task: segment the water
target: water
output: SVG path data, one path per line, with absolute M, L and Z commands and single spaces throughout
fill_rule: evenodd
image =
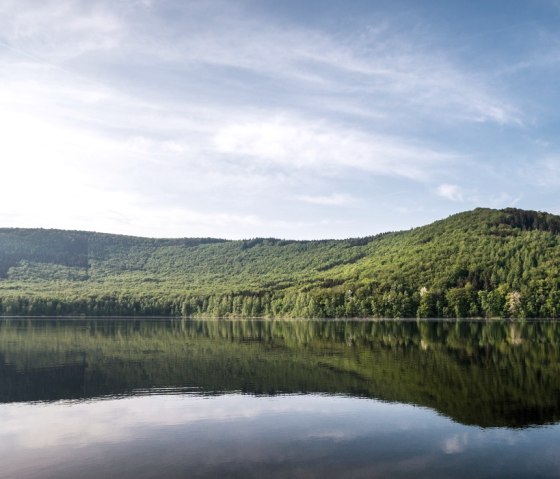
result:
M 430 477 L 560 477 L 560 322 L 539 322 L 253 321 L 107 320 L 0 320 L 0 478 L 64 478 L 297 477 Z

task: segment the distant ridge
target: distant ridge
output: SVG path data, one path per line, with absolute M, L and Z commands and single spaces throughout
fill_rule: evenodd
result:
M 560 317 L 560 217 L 548 213 L 509 208 L 501 210 L 478 208 L 411 230 L 343 240 L 300 241 L 259 238 L 238 241 L 209 238 L 160 239 L 67 230 L 0 228 L 0 315 L 131 315 L 297 317 Z

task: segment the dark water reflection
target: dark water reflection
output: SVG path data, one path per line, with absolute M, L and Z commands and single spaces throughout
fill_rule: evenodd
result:
M 316 321 L 2 320 L 0 328 L 0 477 L 28 478 L 167 477 L 560 477 L 560 370 L 560 324 L 555 322 L 476 322 Z

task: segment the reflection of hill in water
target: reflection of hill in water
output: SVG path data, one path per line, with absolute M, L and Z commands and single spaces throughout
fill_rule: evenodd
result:
M 502 426 L 519 427 L 560 421 L 560 323 L 454 322 L 250 321 L 46 321 L 6 320 L 0 323 L 0 402 L 92 398 L 109 395 L 132 394 L 136 391 L 157 388 L 192 388 L 206 394 L 236 391 L 258 394 L 325 392 L 368 397 L 416 404 L 433 408 L 459 422 L 484 426 Z

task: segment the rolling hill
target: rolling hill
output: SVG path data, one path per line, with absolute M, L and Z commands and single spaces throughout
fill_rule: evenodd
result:
M 513 209 L 496 210 L 479 208 L 412 230 L 344 240 L 292 241 L 268 238 L 234 241 L 208 238 L 154 239 L 78 231 L 34 229 L 0 229 L 0 313 L 6 315 L 148 315 L 285 317 L 560 317 L 560 217 L 546 213 Z

